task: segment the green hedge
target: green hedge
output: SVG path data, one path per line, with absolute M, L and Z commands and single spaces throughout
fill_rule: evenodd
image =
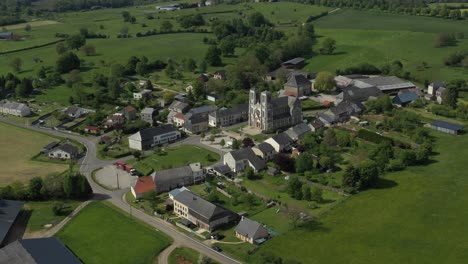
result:
M 389 142 L 393 145 L 393 139 L 386 137 L 380 135 L 374 132 L 368 131 L 370 130 L 360 129 L 358 132 L 357 137 L 358 137 L 367 141 L 372 142 L 378 144 L 386 141 Z

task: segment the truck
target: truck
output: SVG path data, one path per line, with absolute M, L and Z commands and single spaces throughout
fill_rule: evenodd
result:
M 119 162 L 121 161 L 115 163 L 115 167 L 116 165 L 118 169 L 119 168 L 128 172 L 132 174 L 136 172 L 136 171 L 132 166 L 127 164 L 123 162 Z

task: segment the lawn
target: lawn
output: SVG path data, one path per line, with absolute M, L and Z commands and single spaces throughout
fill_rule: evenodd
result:
M 35 176 L 45 176 L 50 173 L 59 173 L 65 171 L 68 167 L 68 165 L 62 164 L 40 162 L 31 160 L 32 157 L 40 152 L 43 147 L 53 141 L 58 141 L 58 139 L 44 134 L 31 131 L 2 123 L 0 123 L 0 153 L 0 159 L 3 163 L 8 165 L 2 166 L 2 170 L 0 170 L 0 185 L 8 184 L 16 180 L 22 181 L 26 181 Z
M 27 202 L 24 206 L 24 208 L 30 215 L 27 225 L 27 232 L 31 232 L 43 230 L 45 229 L 45 225 L 49 224 L 56 225 L 65 218 L 69 214 L 65 214 L 57 216 L 53 213 L 52 208 L 56 201 L 40 201 L 36 202 Z M 67 213 L 71 213 L 71 212 L 82 203 L 79 201 L 68 201 L 64 203 L 68 206 Z
M 296 260 L 305 263 L 374 263 L 464 263 L 468 255 L 468 238 L 462 234 L 468 233 L 468 226 L 461 220 L 468 218 L 468 180 L 466 176 L 468 151 L 468 136 L 455 136 L 433 132 L 437 140 L 434 151 L 439 154 L 433 157 L 434 161 L 426 166 L 408 168 L 401 172 L 386 175 L 386 182 L 379 189 L 369 190 L 353 196 L 337 207 L 319 221 L 312 230 L 298 229 L 283 234 L 265 243 L 255 255 L 244 260 L 249 263 L 261 263 L 260 254 L 265 253 L 281 256 L 285 259 Z
M 318 49 L 322 41 L 327 37 L 334 38 L 337 42 L 337 49 L 334 55 L 318 55 L 308 60 L 307 69 L 314 72 L 326 70 L 333 72 L 337 69 L 341 69 L 364 62 L 373 64 L 380 68 L 384 63 L 399 59 L 404 65 L 405 71 L 409 71 L 422 82 L 426 79 L 431 81 L 438 79 L 448 80 L 458 78 L 464 78 L 468 73 L 468 69 L 450 67 L 443 65 L 443 59 L 453 52 L 468 49 L 468 39 L 459 40 L 456 46 L 436 49 L 433 45 L 436 34 L 442 32 L 463 32 L 468 35 L 468 23 L 464 21 L 453 21 L 435 18 L 350 10 L 346 10 L 334 13 L 318 20 L 314 23 L 318 35 L 323 36 L 319 41 Z M 425 68 L 421 67 L 423 61 L 429 65 Z
M 164 155 L 151 154 L 146 156 L 139 161 L 135 159 L 129 160 L 128 163 L 135 166 L 133 167 L 138 170 L 144 173 L 153 170 L 157 171 L 172 168 L 178 167 L 186 165 L 190 163 L 200 162 L 204 166 L 212 164 L 220 159 L 218 154 L 206 149 L 193 145 L 180 145 L 182 146 L 170 147 L 165 150 L 166 154 Z M 206 156 L 211 155 L 212 160 L 208 160 Z
M 168 261 L 169 264 L 182 264 L 180 263 L 189 264 L 197 264 L 200 256 L 199 252 L 196 251 L 192 249 L 183 247 L 179 247 L 175 249 L 174 249 L 169 256 Z
M 165 248 L 170 245 L 171 241 L 166 235 L 151 228 L 132 218 L 105 202 L 93 202 L 86 207 L 56 235 L 85 263 L 153 263 L 156 256 Z

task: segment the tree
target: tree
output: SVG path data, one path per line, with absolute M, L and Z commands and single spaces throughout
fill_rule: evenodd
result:
M 219 143 L 221 147 L 224 147 L 226 142 L 225 141 L 224 139 L 221 139 L 220 143 Z
M 303 188 L 302 192 L 303 194 L 303 200 L 310 201 L 312 201 L 312 196 L 311 189 L 309 185 L 304 185 Z
M 335 147 L 337 145 L 337 141 L 336 134 L 334 130 L 335 129 L 327 129 L 324 134 L 324 136 L 323 140 L 324 144 L 330 147 Z
M 249 25 L 253 27 L 259 27 L 263 25 L 270 25 L 270 22 L 265 18 L 263 14 L 257 11 L 257 12 L 252 13 L 248 18 Z
M 80 76 L 80 71 L 76 69 L 75 69 L 71 71 L 70 71 L 67 82 L 67 85 L 70 87 L 72 87 L 73 84 L 81 83 L 82 81 L 81 74 Z
M 255 173 L 253 169 L 250 166 L 248 167 L 244 170 L 244 177 L 245 177 L 250 180 L 251 180 L 255 179 Z
M 305 23 L 302 27 L 302 34 L 312 39 L 313 38 L 315 38 L 315 29 L 313 24 L 311 23 Z
M 121 14 L 124 21 L 125 22 L 129 22 L 131 20 L 131 16 L 129 12 L 127 11 L 123 11 Z
M 15 181 L 10 185 L 12 189 L 12 198 L 16 200 L 22 200 L 26 198 L 26 196 L 25 187 L 23 183 L 19 181 Z
M 301 153 L 303 154 L 299 155 L 295 162 L 296 172 L 299 173 L 303 173 L 307 171 L 311 171 L 313 168 L 313 162 L 312 158 L 309 154 L 305 153 Z
M 319 72 L 317 75 L 314 85 L 314 88 L 320 92 L 329 93 L 335 90 L 336 88 L 336 83 L 334 79 L 334 75 L 329 72 Z
M 201 60 L 198 67 L 200 73 L 205 73 L 207 69 L 208 66 L 206 60 Z
M 252 209 L 255 205 L 255 197 L 254 195 L 249 193 L 244 196 L 244 200 L 243 198 L 245 204 L 247 205 L 248 209 Z
M 233 139 L 232 142 L 232 149 L 239 149 L 240 147 L 240 143 L 237 139 Z
M 63 209 L 66 208 L 66 204 L 62 202 L 55 202 L 53 205 L 52 210 L 54 214 L 54 215 L 59 216 L 63 215 Z
M 336 48 L 336 40 L 335 40 L 331 38 L 327 38 L 323 41 L 322 46 L 320 49 L 320 53 L 323 54 L 329 55 L 333 54 L 333 53 Z
M 68 47 L 68 48 L 77 50 L 86 44 L 86 39 L 81 34 L 77 34 L 75 35 L 69 36 L 65 41 Z
M 235 52 L 235 46 L 236 48 L 235 42 L 233 38 L 225 38 L 221 40 L 220 45 L 220 49 L 223 56 L 232 56 Z
M 245 148 L 249 147 L 254 146 L 254 141 L 250 138 L 249 137 L 245 137 L 242 141 L 243 148 Z
M 458 91 L 457 87 L 449 85 L 448 86 L 446 90 L 442 97 L 442 101 L 444 105 L 447 105 L 453 108 L 456 108 L 457 104 L 458 96 Z
M 145 76 L 148 72 L 148 67 L 147 63 L 146 63 L 142 61 L 141 61 L 136 64 L 136 73 L 137 73 L 142 76 Z
M 56 44 L 55 48 L 58 55 L 60 55 L 66 52 L 67 50 L 67 48 L 63 42 L 60 42 Z
M 26 24 L 24 30 L 28 32 L 31 31 L 32 28 L 30 24 Z
M 165 33 L 170 32 L 171 32 L 173 28 L 173 24 L 168 20 L 164 20 L 161 24 L 160 27 L 160 31 Z
M 109 78 L 107 86 L 110 98 L 115 99 L 119 98 L 122 91 L 122 87 L 121 87 L 119 79 L 114 77 L 110 77 L 112 78 Z
M 196 62 L 193 58 L 189 58 L 185 60 L 184 67 L 186 71 L 193 72 L 196 70 L 197 66 Z
M 299 226 L 301 218 L 301 212 L 298 208 L 294 207 L 287 207 L 286 212 L 287 215 L 290 220 L 290 222 L 293 227 L 293 228 L 297 228 Z
M 139 162 L 141 158 L 142 157 L 142 153 L 139 151 L 133 151 L 132 154 Z
M 96 50 L 94 45 L 90 44 L 86 44 L 80 48 L 81 52 L 87 56 L 91 56 L 96 55 Z
M 81 64 L 80 60 L 77 55 L 71 52 L 67 52 L 59 56 L 59 57 L 56 62 L 56 71 L 59 73 L 67 73 L 75 69 L 79 69 Z
M 323 201 L 323 193 L 322 189 L 315 187 L 311 190 L 311 200 L 320 203 Z
M 275 156 L 274 161 L 274 162 L 281 170 L 289 172 L 293 172 L 294 170 L 294 165 L 295 167 L 294 161 L 292 158 L 287 155 L 283 153 L 279 153 Z
M 455 36 L 449 33 L 441 33 L 437 35 L 434 41 L 434 47 L 439 48 L 454 45 L 455 41 Z
M 29 181 L 28 190 L 28 195 L 31 200 L 37 200 L 41 198 L 41 190 L 43 186 L 43 181 L 41 177 L 34 177 Z
M 222 66 L 221 54 L 221 50 L 215 45 L 211 45 L 208 49 L 206 54 L 205 57 L 205 61 L 211 66 Z
M 17 57 L 14 57 L 14 58 L 10 60 L 9 65 L 13 70 L 13 71 L 17 73 L 21 71 L 22 63 L 22 62 L 21 58 Z
M 62 175 L 53 173 L 48 175 L 44 178 L 42 186 L 41 193 L 43 197 L 48 197 L 54 199 L 56 199 L 64 197 L 64 191 L 63 186 L 64 178 Z
M 112 77 L 114 77 L 119 78 L 124 76 L 125 70 L 124 66 L 120 64 L 116 63 L 115 63 L 111 65 L 110 72 Z
M 34 88 L 30 79 L 24 78 L 23 78 L 21 82 L 22 83 L 17 84 L 16 88 L 15 89 L 15 95 L 21 97 L 25 97 L 29 96 L 32 92 Z
M 297 178 L 299 177 L 290 177 L 286 189 L 287 193 L 292 197 L 299 200 L 303 198 L 302 187 L 303 183 Z

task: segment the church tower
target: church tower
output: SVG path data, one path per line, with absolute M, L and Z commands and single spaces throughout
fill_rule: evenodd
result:
M 261 110 L 262 116 L 261 114 L 262 120 L 261 119 L 262 126 L 262 130 L 267 131 L 271 129 L 272 128 L 273 116 L 273 111 L 271 102 L 272 98 L 271 93 L 267 91 L 263 91 L 265 92 L 262 92 L 260 98 Z
M 255 126 L 255 119 L 254 114 L 255 116 L 255 110 L 257 102 L 257 90 L 252 88 L 249 93 L 249 112 L 248 125 L 251 126 Z

